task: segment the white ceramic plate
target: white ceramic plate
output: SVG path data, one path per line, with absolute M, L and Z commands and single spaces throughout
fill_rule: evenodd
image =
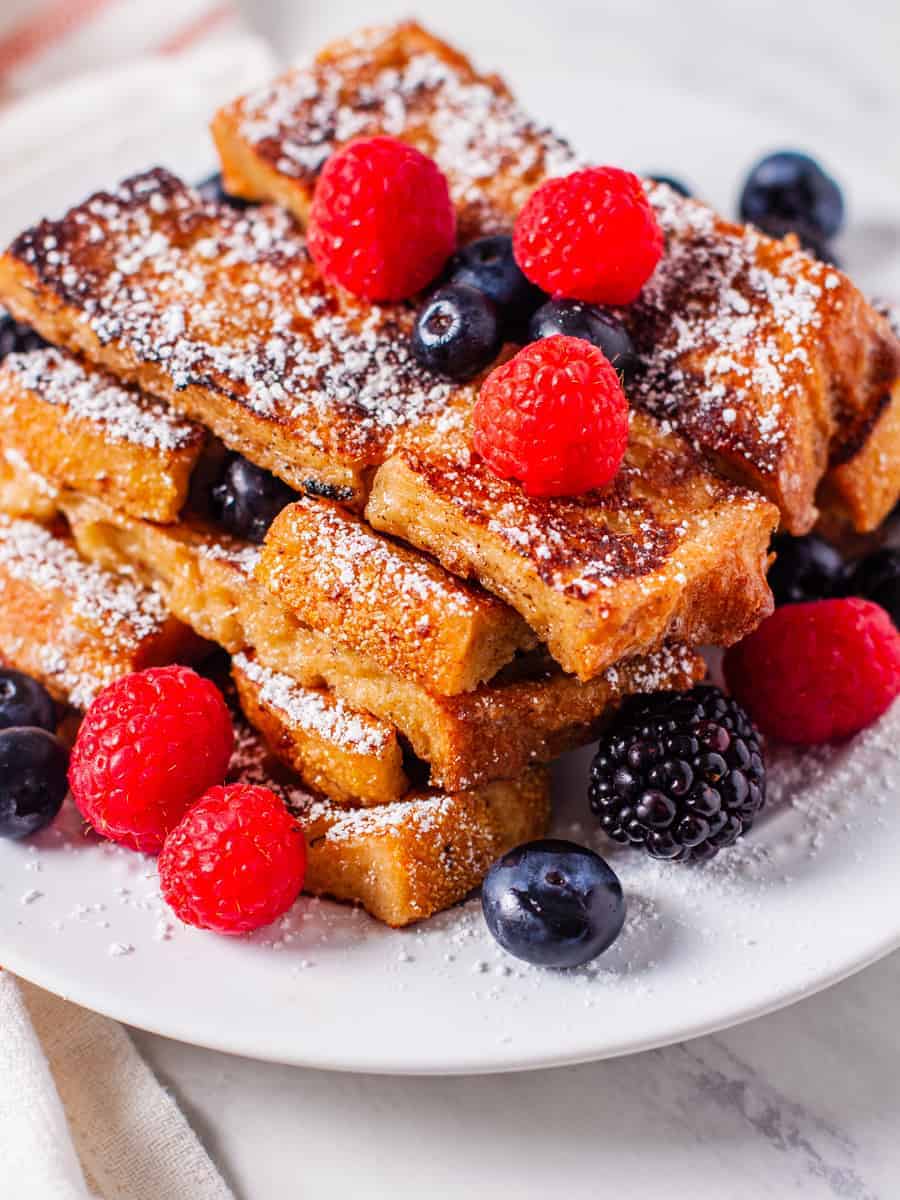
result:
M 771 806 L 751 837 L 704 868 L 668 866 L 605 847 L 629 896 L 629 918 L 619 943 L 595 965 L 567 974 L 538 971 L 504 955 L 484 931 L 477 899 L 414 929 L 393 933 L 358 912 L 327 902 L 303 899 L 282 924 L 248 939 L 227 940 L 174 925 L 159 899 L 153 862 L 83 835 L 70 805 L 55 827 L 27 844 L 0 843 L 0 963 L 61 995 L 136 1026 L 217 1049 L 292 1063 L 348 1070 L 420 1073 L 497 1071 L 597 1059 L 684 1039 L 770 1011 L 833 983 L 900 946 L 900 816 L 896 811 L 900 773 L 900 706 L 846 749 L 804 757 L 781 756 L 774 767 Z M 0 148 L 2 235 L 127 171 L 158 161 L 199 177 L 212 163 L 204 122 L 214 102 L 266 68 L 258 46 L 247 45 L 236 61 L 206 59 L 184 87 L 184 73 L 157 63 L 86 82 L 6 116 Z M 689 178 L 708 181 L 707 193 L 724 204 L 741 165 L 776 138 L 737 113 L 716 115 L 744 148 L 725 172 L 720 160 L 705 171 L 702 139 L 686 134 L 677 156 L 665 145 L 655 118 L 663 99 L 644 92 L 646 107 L 633 113 L 626 143 L 594 148 L 606 160 L 674 169 L 676 156 Z M 584 798 L 588 753 L 570 756 L 556 771 L 559 834 L 590 842 L 592 825 Z M 858 228 L 890 229 L 890 187 L 844 161 Z M 891 237 L 872 256 L 871 285 L 900 295 Z M 563 115 L 566 86 L 575 93 L 578 80 L 546 82 L 547 116 Z M 671 113 L 677 99 L 667 97 L 672 126 L 691 131 L 698 113 Z M 64 111 L 50 145 L 42 133 L 54 113 Z M 531 96 L 540 108 L 542 87 L 536 78 Z

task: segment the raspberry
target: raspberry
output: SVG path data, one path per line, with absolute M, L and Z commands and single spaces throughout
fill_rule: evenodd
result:
M 235 784 L 211 788 L 188 812 L 166 840 L 158 864 L 162 894 L 177 916 L 187 924 L 228 934 L 248 932 L 268 924 L 289 909 L 301 891 L 306 867 L 306 845 L 301 827 L 274 792 L 262 786 Z
M 322 275 L 357 296 L 372 300 L 404 300 L 420 290 L 436 277 L 455 247 L 456 218 L 446 179 L 434 162 L 420 151 L 392 138 L 380 136 L 354 141 L 332 156 L 326 163 L 316 183 L 308 230 L 308 248 Z
M 89 708 L 80 727 L 71 756 L 69 783 L 75 801 L 84 818 L 103 836 L 146 853 L 158 853 L 168 832 L 180 821 L 188 807 L 208 789 L 225 777 L 233 746 L 233 727 L 227 707 L 216 686 L 187 667 L 170 666 L 129 674 L 106 688 Z
M 900 637 L 887 614 L 876 604 L 853 597 L 801 603 L 778 608 L 756 631 L 726 653 L 724 667 L 728 686 L 766 735 L 788 742 L 811 745 L 848 737 L 876 721 L 900 692 Z
M 483 383 L 473 413 L 473 446 L 500 477 L 520 479 L 527 493 L 536 496 L 576 495 L 607 484 L 616 475 L 626 448 L 628 432 L 628 406 L 617 373 L 601 351 L 583 339 L 557 335 L 533 343 L 490 373 Z
M 514 259 L 528 279 L 555 298 L 564 298 L 606 305 L 625 305 L 633 302 L 661 259 L 664 237 L 638 176 L 612 166 L 586 169 L 562 178 L 548 180 L 531 195 L 517 218 L 514 231 Z

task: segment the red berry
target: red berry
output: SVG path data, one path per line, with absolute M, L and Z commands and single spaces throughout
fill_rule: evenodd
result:
M 269 924 L 289 909 L 301 891 L 306 867 L 306 845 L 300 824 L 289 813 L 282 800 L 267 788 L 242 783 L 212 788 L 190 810 L 167 838 L 158 862 L 162 894 L 177 916 L 187 924 L 228 934 L 248 932 Z
M 311 255 L 323 276 L 355 295 L 372 300 L 402 300 L 419 291 L 435 278 L 455 247 L 456 218 L 446 179 L 435 163 L 415 148 L 390 137 L 380 136 L 354 141 L 328 159 L 316 183 L 308 229 L 308 244 Z
M 565 177 L 547 180 L 531 195 L 516 220 L 514 232 L 514 256 L 526 277 L 553 297 L 607 305 L 627 305 L 634 301 L 654 270 L 662 254 L 665 239 L 638 176 L 612 166 L 584 169 Z
M 189 668 L 169 665 L 127 675 L 106 688 L 90 706 L 79 729 L 70 760 L 69 784 L 78 809 L 102 836 L 147 853 L 158 853 L 168 832 L 179 822 L 189 806 L 226 774 L 233 746 L 233 728 L 229 711 L 217 687 Z
M 528 494 L 536 496 L 577 495 L 611 482 L 621 463 L 628 439 L 628 405 L 617 373 L 601 350 L 584 340 L 557 334 L 529 345 L 489 374 L 483 383 L 473 412 L 473 445 L 499 477 L 519 479 Z
M 723 666 L 730 689 L 765 734 L 787 742 L 811 745 L 848 737 L 871 724 L 887 709 L 900 691 L 900 636 L 885 610 L 871 602 L 851 597 L 787 605 L 776 610 L 755 632 L 727 652 Z

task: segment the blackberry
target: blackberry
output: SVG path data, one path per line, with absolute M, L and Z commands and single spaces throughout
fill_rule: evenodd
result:
M 601 741 L 590 772 L 589 803 L 605 833 L 616 842 L 642 846 L 655 858 L 682 862 L 707 860 L 749 830 L 765 799 L 765 770 L 760 736 L 742 707 L 715 687 L 700 685 L 686 692 L 664 692 L 636 697 L 625 705 Z
M 14 320 L 12 316 L 0 308 L 0 362 L 10 353 L 24 353 L 47 345 L 46 341 L 35 331 L 25 324 Z

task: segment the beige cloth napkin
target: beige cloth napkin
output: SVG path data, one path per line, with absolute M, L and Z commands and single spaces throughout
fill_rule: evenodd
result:
M 120 1025 L 31 986 L 4 972 L 0 977 L 0 1194 L 6 1200 L 221 1200 L 234 1199 L 171 1096 L 159 1084 Z

